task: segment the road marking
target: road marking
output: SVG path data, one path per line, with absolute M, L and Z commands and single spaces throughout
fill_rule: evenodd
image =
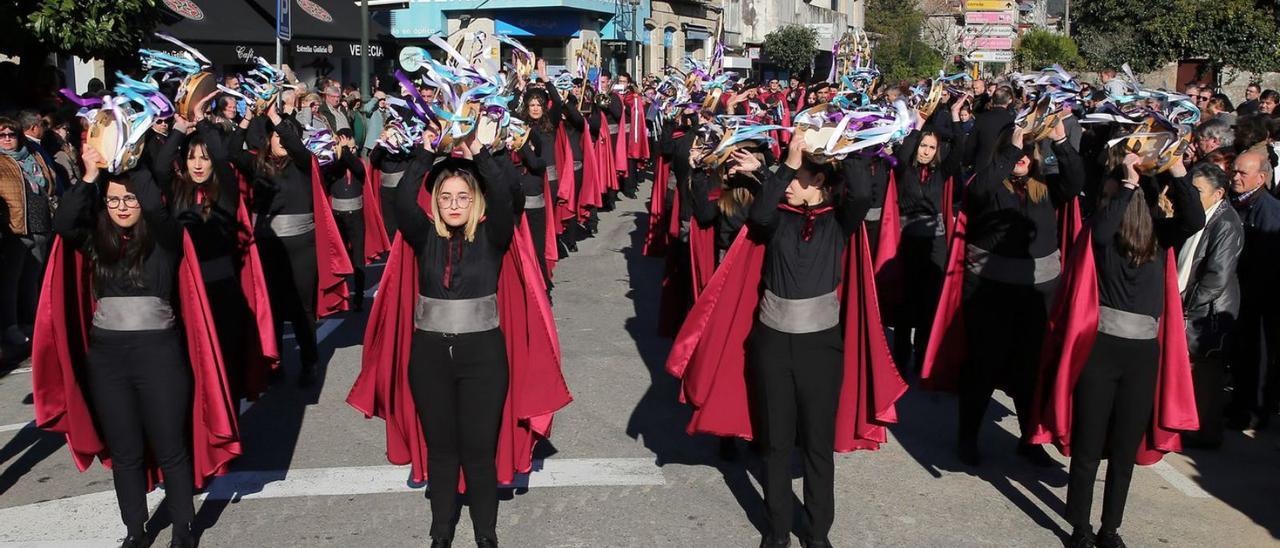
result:
M 36 427 L 34 421 L 29 421 L 24 423 L 18 423 L 6 425 L 0 425 L 0 433 L 18 431 Z
M 1212 498 L 1211 495 L 1204 490 L 1193 480 L 1186 476 L 1165 460 L 1161 460 L 1147 468 L 1155 472 L 1180 491 L 1185 495 L 1192 498 Z
M 408 484 L 409 467 L 405 466 L 382 465 L 378 466 L 301 469 L 294 470 L 233 472 L 214 480 L 200 500 L 248 500 L 297 497 L 356 495 L 411 492 L 421 489 Z M 117 531 L 122 536 L 124 532 L 119 520 L 114 490 L 8 508 L 0 509 L 0 545 L 76 547 L 113 546 L 118 540 L 103 537 L 104 532 Z M 508 488 L 652 486 L 666 485 L 664 475 L 652 458 L 602 458 L 598 459 L 559 459 L 535 461 L 533 473 L 519 476 Z M 163 500 L 163 491 L 157 490 L 147 495 L 148 507 L 153 512 Z
M 10 373 L 12 374 L 16 374 L 31 373 L 32 369 L 31 367 L 24 367 L 20 368 L 13 369 Z

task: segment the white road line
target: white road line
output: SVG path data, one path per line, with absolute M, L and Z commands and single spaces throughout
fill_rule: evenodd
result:
M 409 492 L 417 490 L 408 484 L 408 466 L 378 466 L 303 469 L 282 471 L 256 471 L 234 472 L 216 479 L 200 498 L 204 500 L 246 500 L 295 497 L 356 495 Z M 8 508 L 0 509 L 0 546 L 79 547 L 114 546 L 115 539 L 104 538 L 104 533 L 116 531 L 123 537 L 113 490 Z M 526 476 L 520 476 L 511 487 L 661 486 L 666 484 L 662 471 L 651 458 L 603 458 L 599 459 L 558 459 L 534 462 L 534 472 Z M 157 490 L 148 495 L 148 506 L 153 512 L 163 500 L 163 491 Z
M 4 425 L 0 425 L 0 433 L 19 431 L 35 427 L 34 421 L 30 421 L 23 423 L 19 423 Z
M 9 373 L 16 374 L 31 373 L 32 369 L 31 367 L 24 367 L 20 368 L 16 368 Z
M 1180 491 L 1185 495 L 1192 498 L 1212 498 L 1210 494 L 1204 490 L 1194 481 L 1186 476 L 1165 460 L 1161 460 L 1155 464 L 1147 467 L 1158 474 L 1174 487 Z

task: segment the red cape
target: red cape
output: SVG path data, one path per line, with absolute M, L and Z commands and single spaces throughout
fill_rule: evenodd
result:
M 554 153 L 559 179 L 554 207 L 555 215 L 551 215 L 552 209 L 547 209 L 549 222 L 554 218 L 558 234 L 564 231 L 564 222 L 576 219 L 576 175 L 574 167 L 574 158 L 565 122 L 561 121 L 556 133 Z
M 1033 428 L 1031 443 L 1055 443 L 1064 455 L 1070 456 L 1073 397 L 1076 383 L 1090 355 L 1097 333 L 1099 306 L 1098 282 L 1090 231 L 1083 231 L 1073 247 L 1073 253 L 1063 275 L 1063 286 L 1058 291 L 1048 327 L 1032 414 Z M 1163 308 L 1157 339 L 1161 348 L 1152 422 L 1136 458 L 1138 464 L 1153 464 L 1162 458 L 1163 453 L 1182 450 L 1179 431 L 1196 431 L 1199 426 L 1174 255 L 1170 250 L 1166 255 Z
M 716 226 L 704 227 L 694 219 L 690 225 L 689 244 L 691 271 L 692 295 L 695 302 L 709 283 L 716 270 L 717 254 L 715 246 L 716 232 Z
M 324 187 L 318 161 L 312 156 L 311 173 L 318 281 L 316 313 L 319 319 L 349 309 L 349 293 L 345 278 L 353 273 L 353 267 L 348 257 L 328 200 L 328 195 Z
M 627 145 L 627 158 L 635 160 L 648 161 L 651 155 L 648 131 L 645 121 L 645 115 L 646 109 L 643 96 L 632 91 L 626 96 L 626 100 L 631 104 L 631 113 L 629 117 L 625 116 L 626 136 L 624 140 Z M 620 136 L 623 131 L 620 127 Z
M 256 400 L 258 396 L 266 391 L 270 383 L 271 374 L 280 364 L 280 355 L 275 336 L 275 327 L 262 264 L 254 237 L 247 206 L 242 199 L 237 214 L 241 229 L 239 233 L 240 264 L 239 277 L 240 287 L 253 318 L 244 325 L 244 364 L 246 371 L 242 393 L 250 400 Z
M 967 217 L 964 212 L 959 212 L 950 231 L 948 256 L 944 269 L 944 281 L 938 306 L 936 310 L 921 372 L 921 387 L 931 390 L 957 392 L 959 385 L 959 375 L 964 363 L 968 358 L 968 343 L 964 325 L 962 309 L 962 296 L 965 272 L 966 245 L 965 232 Z M 1059 215 L 1060 245 L 1066 245 L 1071 242 L 1061 236 L 1074 232 L 1078 233 L 1081 225 L 1078 199 L 1073 199 Z M 1064 261 L 1070 255 L 1071 247 L 1065 247 L 1060 250 Z
M 668 372 L 683 380 L 682 400 L 694 406 L 693 416 L 687 431 L 753 439 L 745 372 L 747 338 L 754 322 L 761 291 L 761 273 L 766 247 L 751 240 L 746 229 L 742 230 L 681 328 L 665 366 Z M 844 373 L 836 419 L 836 451 L 845 452 L 861 449 L 877 449 L 887 438 L 887 425 L 897 422 L 894 403 L 908 389 L 894 365 L 880 321 L 871 259 L 865 234 L 860 231 L 851 239 L 844 261 L 846 268 L 841 288 L 845 347 Z
M 660 153 L 655 164 L 655 172 L 649 207 L 648 229 L 644 246 L 642 251 L 645 256 L 654 257 L 664 256 L 667 250 L 669 229 L 666 225 L 670 224 L 670 220 L 667 216 L 665 200 L 665 196 L 670 174 L 666 160 Z M 679 213 L 673 212 L 673 216 Z
M 512 483 L 515 474 L 530 472 L 535 437 L 549 437 L 553 414 L 572 400 L 560 369 L 560 350 L 555 325 L 527 222 L 520 223 L 502 265 L 498 290 L 499 315 L 510 367 L 509 388 L 499 434 L 496 460 L 498 480 L 502 485 Z M 346 401 L 368 418 L 376 416 L 386 421 L 387 459 L 395 465 L 411 464 L 411 477 L 414 482 L 427 481 L 427 445 L 408 384 L 408 372 L 414 309 L 418 293 L 418 264 L 412 250 L 398 234 L 389 256 L 365 334 L 361 370 Z M 429 203 L 429 194 L 422 191 L 418 203 Z
M 576 197 L 577 202 L 576 207 L 579 222 L 586 222 L 590 217 L 591 210 L 600 208 L 603 204 L 602 197 L 605 191 L 605 178 L 601 171 L 601 161 L 594 142 L 591 137 L 590 124 L 584 122 L 584 129 L 581 133 L 581 145 L 583 152 L 583 180 L 580 186 L 580 191 Z
M 607 126 L 608 122 L 607 117 L 604 113 L 600 112 L 601 121 L 600 134 L 594 145 L 599 163 L 598 167 L 605 190 L 619 190 L 620 186 L 615 151 L 615 145 Z
M 379 193 L 375 189 L 380 186 L 380 172 L 372 168 L 371 164 L 368 159 L 362 159 L 366 175 L 363 185 L 363 195 L 371 198 L 364 201 L 362 209 L 364 229 L 364 252 L 363 265 L 369 265 L 390 251 L 390 242 L 384 225 Z M 373 184 L 376 177 L 378 181 L 378 186 Z
M 80 252 L 64 245 L 61 237 L 55 237 L 46 271 L 38 307 L 32 351 L 32 376 L 36 423 L 40 428 L 64 434 L 77 469 L 84 472 L 96 457 L 110 468 L 109 451 L 96 429 L 92 413 L 79 383 L 88 350 L 88 336 L 95 303 L 90 290 L 91 269 Z M 192 462 L 196 489 L 202 488 L 211 477 L 225 473 L 230 461 L 241 454 L 238 429 L 236 404 L 231 398 L 219 345 L 194 248 L 184 232 L 184 254 L 178 270 L 177 312 L 182 324 L 194 382 L 191 417 Z M 153 463 L 148 463 L 151 485 L 161 480 L 160 473 Z

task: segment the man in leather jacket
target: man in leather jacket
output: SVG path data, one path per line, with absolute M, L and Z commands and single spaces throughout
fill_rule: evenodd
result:
M 1244 244 L 1243 228 L 1239 216 L 1226 200 L 1228 175 L 1214 164 L 1203 162 L 1192 168 L 1191 177 L 1206 213 L 1206 226 L 1184 242 L 1178 253 L 1179 286 L 1182 296 L 1188 345 L 1193 365 L 1193 379 L 1199 417 L 1200 431 L 1184 435 L 1184 441 L 1194 446 L 1217 447 L 1222 443 L 1224 392 L 1226 385 L 1226 350 L 1227 336 L 1235 325 L 1240 310 L 1240 289 L 1236 271 Z
M 1280 221 L 1280 200 L 1266 191 L 1265 185 L 1272 177 L 1272 168 L 1265 154 L 1249 150 L 1235 160 L 1231 184 L 1231 200 L 1244 228 L 1244 244 L 1238 268 L 1238 274 L 1242 298 L 1238 325 L 1233 331 L 1231 373 L 1234 390 L 1229 412 L 1229 427 L 1241 430 L 1251 427 L 1264 428 L 1275 409 L 1280 391 L 1280 297 L 1273 286 L 1280 275 Z

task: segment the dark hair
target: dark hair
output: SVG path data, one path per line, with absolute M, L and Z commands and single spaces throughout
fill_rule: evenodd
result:
M 126 229 L 117 225 L 111 220 L 109 212 L 98 209 L 95 229 L 89 242 L 88 253 L 93 269 L 94 282 L 99 288 L 109 281 L 124 281 L 135 287 L 145 287 L 144 264 L 154 247 L 145 216 L 141 216 L 133 227 Z M 124 185 L 129 191 L 133 192 L 134 184 L 130 175 L 112 176 L 108 182 L 102 185 L 101 194 L 105 198 L 108 185 L 113 182 Z
M 1280 93 L 1278 93 L 1274 90 L 1268 89 L 1261 93 L 1259 100 L 1261 101 L 1265 101 L 1269 100 L 1275 102 L 1280 103 Z
M 1259 113 L 1236 118 L 1235 128 L 1234 145 L 1237 151 L 1244 151 L 1256 144 L 1269 139 L 1269 131 L 1267 123 L 1267 115 Z
M 834 204 L 838 203 L 843 197 L 843 191 L 844 185 L 836 183 L 835 177 L 837 172 L 837 164 L 830 162 L 815 162 L 806 157 L 803 161 L 799 170 L 805 171 L 815 176 L 820 175 L 824 176 L 822 188 L 826 195 L 828 203 Z
M 10 129 L 19 134 L 23 134 L 23 129 L 16 119 L 6 116 L 0 116 L 0 129 Z
M 930 129 L 922 131 L 909 157 L 913 165 L 916 165 L 916 160 L 919 147 L 925 137 L 933 137 L 935 140 L 935 153 L 932 159 L 927 166 L 930 170 L 935 170 L 941 162 L 941 151 L 942 140 L 940 136 L 936 131 Z
M 1195 164 L 1190 173 L 1191 179 L 1202 178 L 1206 180 L 1216 189 L 1226 190 L 1229 182 L 1226 172 L 1210 161 L 1206 161 Z
M 1212 94 L 1212 96 L 1208 104 L 1221 111 L 1226 112 L 1231 112 L 1235 110 L 1233 105 L 1230 100 L 1225 94 L 1219 93 Z
M 1013 90 L 1007 86 L 1000 86 L 992 93 L 990 101 L 992 105 L 1000 107 L 1005 107 L 1011 104 L 1013 100 Z
M 1250 82 L 1246 87 L 1246 89 L 1251 88 L 1257 89 L 1257 90 L 1261 91 L 1261 84 L 1258 82 Z
M 538 90 L 530 90 L 525 96 L 519 117 L 533 128 L 544 133 L 551 133 L 556 130 L 556 126 L 550 119 L 550 102 L 548 94 Z M 529 104 L 535 100 L 539 101 L 542 105 L 543 111 L 541 118 L 534 120 L 529 113 Z
M 1233 166 L 1237 155 L 1235 151 L 1229 148 L 1220 148 L 1209 153 L 1205 161 L 1212 164 L 1222 170 L 1221 166 Z
M 188 158 L 199 147 L 212 162 L 213 158 L 203 137 L 197 133 L 192 136 L 185 146 L 185 152 L 181 157 L 180 163 L 182 167 L 177 170 L 177 176 L 174 181 L 173 196 L 173 211 L 184 211 L 195 204 L 199 189 L 202 185 L 206 192 L 206 198 L 201 211 L 202 215 L 207 219 L 213 203 L 217 201 L 220 191 L 221 183 L 218 179 L 216 170 L 212 170 L 209 179 L 203 183 L 197 183 L 192 179 L 186 166 Z
M 1149 205 L 1147 204 L 1143 190 L 1140 186 L 1134 192 L 1124 212 L 1120 227 L 1115 236 L 1115 240 L 1120 253 L 1128 259 L 1133 266 L 1140 266 L 1154 260 L 1158 253 L 1158 242 L 1155 236 L 1153 222 Z
M 354 139 L 354 134 L 352 129 L 348 128 L 341 128 L 335 132 L 337 136 L 350 139 Z

